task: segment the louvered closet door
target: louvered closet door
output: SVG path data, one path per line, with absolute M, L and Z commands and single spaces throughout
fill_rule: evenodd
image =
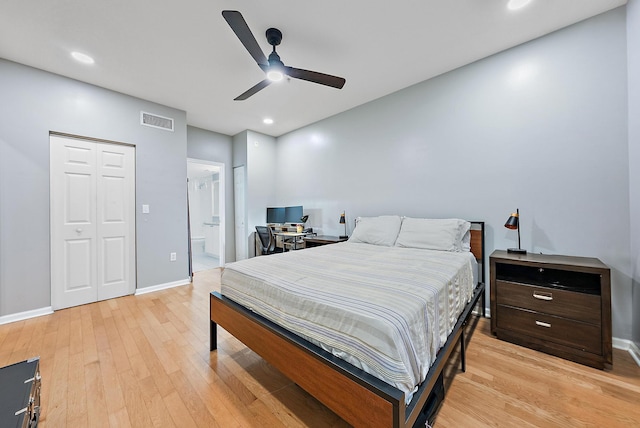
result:
M 51 187 L 50 191 L 52 308 L 60 309 L 133 293 L 135 289 L 135 193 L 135 153 L 132 147 L 100 143 L 67 137 L 51 135 Z

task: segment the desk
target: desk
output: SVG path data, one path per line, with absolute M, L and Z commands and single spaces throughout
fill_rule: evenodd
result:
M 297 248 L 298 242 L 298 238 L 307 236 L 312 233 L 306 232 L 285 232 L 274 232 L 275 237 L 280 236 L 282 239 L 283 247 L 283 251 L 286 251 L 286 239 L 293 239 L 293 244 L 292 246 L 295 251 Z
M 336 236 L 320 235 L 319 236 L 307 237 L 304 238 L 306 247 L 313 247 L 342 242 L 347 241 L 349 238 L 341 238 Z

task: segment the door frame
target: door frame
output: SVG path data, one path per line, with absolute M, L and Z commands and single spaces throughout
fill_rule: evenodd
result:
M 226 233 L 225 190 L 226 184 L 225 165 L 224 163 L 189 157 L 187 159 L 187 163 L 193 163 L 209 165 L 219 168 L 219 193 L 218 198 L 220 222 L 219 245 L 220 250 L 219 263 L 221 267 L 225 264 L 226 241 L 225 237 Z M 188 236 L 189 241 L 192 236 Z M 187 231 L 188 235 L 191 232 Z
M 249 246 L 248 241 L 247 220 L 246 197 L 246 183 L 247 181 L 245 164 L 233 167 L 234 187 L 234 225 L 235 247 L 236 261 L 249 258 L 248 249 Z M 238 182 L 237 178 L 241 178 L 243 182 Z M 242 188 L 238 185 L 242 183 Z M 238 219 L 241 223 L 239 226 Z

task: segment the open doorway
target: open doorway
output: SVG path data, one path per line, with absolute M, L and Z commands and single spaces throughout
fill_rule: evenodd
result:
M 190 249 L 191 269 L 192 273 L 224 266 L 225 243 L 224 238 L 224 165 L 219 163 L 195 159 L 187 159 L 187 166 L 189 211 Z

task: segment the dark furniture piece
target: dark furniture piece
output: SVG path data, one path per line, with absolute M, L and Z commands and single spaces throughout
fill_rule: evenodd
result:
M 341 238 L 336 236 L 322 235 L 310 237 L 305 237 L 304 239 L 306 247 L 307 248 L 325 245 L 337 243 L 346 241 L 349 238 Z
M 534 254 L 519 255 L 496 250 L 490 257 L 490 271 L 491 329 L 498 338 L 580 363 L 602 369 L 608 364 L 612 364 L 612 333 L 611 310 L 610 269 L 598 259 L 592 258 Z
M 255 228 L 259 239 L 261 254 L 266 255 L 274 253 L 276 245 L 276 240 L 273 232 L 270 227 L 264 226 L 256 226 Z
M 484 296 L 485 292 L 483 255 L 484 251 L 484 222 L 472 222 L 471 249 L 479 264 L 479 282 L 475 288 L 472 299 L 460 315 L 452 332 L 438 354 L 425 379 L 419 387 L 409 404 L 405 404 L 403 392 L 387 383 L 361 370 L 295 334 L 287 330 L 216 292 L 210 293 L 210 351 L 217 349 L 217 325 L 221 326 L 285 375 L 352 425 L 358 427 L 391 427 L 396 428 L 425 427 L 425 420 L 432 424 L 437 410 L 443 398 L 442 372 L 456 344 L 461 343 L 461 357 L 464 372 L 464 328 L 479 301 L 484 309 Z
M 39 368 L 39 358 L 37 357 L 0 368 L 0 426 L 5 427 L 28 428 L 32 428 L 37 426 L 40 414 L 40 396 L 41 380 Z

